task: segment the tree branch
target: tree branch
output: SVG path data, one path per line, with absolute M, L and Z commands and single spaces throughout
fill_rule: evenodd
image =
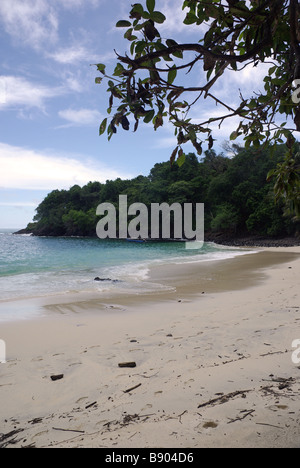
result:
M 201 55 L 196 59 L 198 60 L 204 57 L 208 57 L 216 62 L 219 61 L 224 61 L 230 63 L 242 63 L 253 58 L 266 46 L 271 45 L 270 36 L 266 37 L 258 44 L 245 54 L 241 55 L 237 55 L 231 54 L 231 55 L 216 53 L 199 44 L 180 44 L 161 50 L 150 53 L 137 59 L 132 59 L 127 56 L 123 56 L 117 55 L 120 61 L 129 65 L 134 69 L 138 69 L 143 67 L 143 63 L 145 63 L 164 56 L 173 54 L 177 52 L 186 52 L 190 51 L 199 53 Z M 146 64 L 144 68 L 148 68 Z
M 295 54 L 296 58 L 296 64 L 294 72 L 294 79 L 299 79 L 300 77 L 300 48 L 298 40 L 298 5 L 298 0 L 290 0 L 290 26 L 291 44 Z

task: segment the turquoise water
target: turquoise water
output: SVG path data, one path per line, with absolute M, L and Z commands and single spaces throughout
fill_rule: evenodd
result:
M 139 294 L 148 291 L 153 291 L 164 287 L 159 285 L 151 283 L 148 276 L 150 266 L 161 263 L 173 263 L 200 262 L 233 257 L 241 253 L 240 250 L 220 247 L 213 244 L 205 244 L 201 250 L 186 250 L 185 243 L 144 243 L 140 244 L 118 240 L 105 240 L 81 238 L 40 238 L 23 235 L 15 235 L 7 231 L 0 231 L 0 301 L 31 297 L 39 297 L 71 292 L 96 292 L 101 296 L 115 290 Z M 106 280 L 98 282 L 94 281 L 95 276 Z

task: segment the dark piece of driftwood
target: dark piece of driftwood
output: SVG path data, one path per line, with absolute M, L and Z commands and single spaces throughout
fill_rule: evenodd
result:
M 244 390 L 242 391 L 238 391 L 225 395 L 219 397 L 211 400 L 198 406 L 198 409 L 217 404 L 222 404 L 226 403 L 230 400 L 238 396 L 243 396 L 241 397 L 246 398 L 246 394 L 252 391 L 250 390 Z
M 13 445 L 18 443 L 21 440 L 16 438 L 16 436 L 20 433 L 24 431 L 24 429 L 16 429 L 18 430 L 14 430 L 6 434 L 0 434 L 0 448 L 5 448 L 9 445 Z
M 51 376 L 51 380 L 54 381 L 62 380 L 64 378 L 64 374 L 59 374 L 61 375 L 55 375 Z
M 117 365 L 121 368 L 135 368 L 137 366 L 136 362 L 123 362 L 125 363 L 120 363 Z
M 142 384 L 139 384 L 129 389 L 124 391 L 124 393 L 129 393 L 134 390 L 142 386 Z
M 98 401 L 94 402 L 86 406 L 85 409 L 89 409 L 97 405 L 97 402 Z

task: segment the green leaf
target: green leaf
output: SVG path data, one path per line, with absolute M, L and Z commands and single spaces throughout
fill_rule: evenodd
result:
M 107 125 L 107 118 L 105 118 L 101 124 L 100 126 L 99 133 L 100 136 L 103 135 L 106 129 Z
M 142 15 L 143 19 L 149 20 L 151 17 L 150 13 L 149 13 L 145 11 L 144 11 Z
M 117 76 L 123 75 L 122 74 L 125 70 L 123 66 L 119 63 L 118 63 L 114 71 L 114 74 L 112 75 Z
M 95 78 L 95 83 L 97 84 L 101 84 L 103 79 L 104 78 L 98 77 Z
M 133 41 L 137 39 L 137 36 L 135 36 L 131 33 L 133 33 L 133 28 L 131 28 L 127 30 L 124 35 L 124 38 L 130 41 Z
M 155 114 L 155 111 L 153 110 L 149 111 L 148 111 L 144 119 L 145 124 L 146 123 L 150 123 L 153 118 Z
M 281 86 L 285 84 L 285 78 L 274 78 L 276 79 L 272 79 L 272 83 L 275 85 Z
M 190 25 L 196 23 L 198 19 L 196 15 L 192 13 L 189 12 L 186 17 L 184 21 L 185 26 L 186 25 Z
M 143 40 L 144 41 L 140 41 L 136 43 L 135 52 L 137 54 L 139 54 L 143 52 L 147 44 L 147 42 Z
M 155 0 L 147 0 L 146 4 L 147 4 L 148 11 L 151 13 L 153 13 L 153 12 L 155 8 L 155 2 L 156 4 Z
M 121 20 L 117 22 L 116 27 L 119 28 L 129 27 L 131 26 L 131 22 L 130 22 L 126 20 Z
M 268 73 L 270 77 L 272 75 L 273 75 L 278 68 L 278 66 L 275 66 L 270 68 Z
M 230 136 L 230 140 L 233 141 L 237 139 L 239 135 L 238 131 L 234 131 Z
M 132 9 L 130 13 L 130 17 L 134 19 L 139 20 L 141 19 L 144 11 L 143 6 L 140 4 L 134 4 Z
M 106 74 L 105 73 L 106 66 L 103 64 L 97 64 L 97 67 L 98 71 L 102 73 L 102 74 Z
M 174 80 L 175 80 L 177 75 L 177 71 L 176 67 L 172 67 L 169 72 L 168 75 L 168 82 L 169 84 L 173 84 Z
M 178 45 L 178 44 L 175 40 L 171 39 L 168 39 L 166 42 L 166 43 L 168 47 L 172 47 Z
M 178 156 L 177 163 L 179 167 L 182 167 L 185 162 L 186 158 L 186 155 L 184 154 L 182 149 L 180 149 L 179 152 Z
M 180 50 L 177 51 L 172 53 L 172 55 L 173 55 L 178 58 L 183 59 L 183 52 Z
M 151 15 L 151 19 L 156 23 L 163 24 L 166 20 L 166 19 L 165 15 L 158 11 L 154 11 Z

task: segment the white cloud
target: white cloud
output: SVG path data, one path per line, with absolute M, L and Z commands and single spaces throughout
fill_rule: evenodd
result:
M 57 62 L 61 64 L 73 64 L 78 62 L 79 61 L 89 61 L 92 59 L 89 55 L 89 50 L 86 48 L 82 46 L 73 45 L 73 46 L 61 49 L 53 53 L 47 55 L 51 58 Z
M 44 50 L 44 48 L 57 43 L 59 38 L 59 30 L 60 8 L 72 10 L 89 7 L 97 7 L 103 0 L 9 0 L 1 0 L 0 5 L 0 22 L 2 22 L 4 29 L 12 38 L 37 50 Z
M 227 70 L 222 77 L 221 76 L 215 86 L 215 90 L 212 88 L 211 92 L 232 107 L 239 106 L 241 102 L 240 94 L 241 92 L 244 98 L 248 98 L 253 97 L 255 92 L 259 93 L 264 91 L 264 79 L 270 69 L 271 65 L 267 63 L 261 63 L 255 67 L 251 64 L 239 71 Z
M 83 80 L 80 76 L 77 76 L 73 73 L 69 71 L 63 74 L 62 75 L 62 80 L 64 81 L 65 85 L 66 91 L 68 90 L 72 92 L 81 93 L 81 92 L 86 90 L 86 86 Z
M 59 116 L 63 119 L 68 121 L 70 123 L 63 127 L 70 126 L 84 126 L 95 125 L 99 124 L 100 126 L 100 121 L 102 117 L 100 113 L 96 110 L 88 109 L 77 109 L 79 110 L 71 109 L 66 109 L 59 112 Z
M 41 49 L 45 43 L 50 44 L 57 41 L 58 33 L 58 18 L 53 6 L 46 0 L 1 0 L 0 5 L 0 20 L 2 21 L 5 31 L 15 39 L 36 49 Z
M 74 44 L 68 47 L 61 48 L 52 53 L 48 53 L 47 56 L 58 63 L 64 65 L 75 65 L 79 62 L 87 62 L 90 64 L 101 62 L 106 63 L 106 62 L 116 58 L 116 53 L 112 51 L 104 54 L 97 54 L 92 51 L 93 47 L 88 45 L 89 46 L 84 46 L 75 42 Z M 88 39 L 85 38 L 82 40 L 88 43 Z
M 158 0 L 157 3 L 157 7 L 156 9 L 164 13 L 167 19 L 164 24 L 160 25 L 158 29 L 164 35 L 167 33 L 171 34 L 172 38 L 176 39 L 176 33 L 185 33 L 188 35 L 192 35 L 195 37 L 193 41 L 198 42 L 200 38 L 199 35 L 201 35 L 207 30 L 207 26 L 203 24 L 199 26 L 195 24 L 189 25 L 184 24 L 184 20 L 189 10 L 186 7 L 183 11 L 182 7 L 183 1 L 165 0 Z M 182 40 L 180 41 L 178 38 L 178 42 L 184 42 Z
M 41 152 L 25 148 L 12 146 L 4 143 L 0 143 L 0 187 L 6 189 L 41 190 L 67 189 L 75 184 L 83 185 L 91 181 L 97 181 L 104 182 L 109 179 L 124 178 L 132 178 L 131 174 L 122 174 L 115 170 L 100 164 L 96 165 L 86 159 L 83 161 L 81 155 L 81 160 L 75 158 L 68 155 L 55 155 L 49 151 Z
M 70 72 L 68 72 L 61 76 L 62 84 L 55 87 L 51 87 L 40 83 L 30 81 L 25 78 L 16 76 L 0 76 L 0 112 L 9 108 L 18 109 L 19 113 L 18 116 L 22 118 L 24 109 L 25 109 L 28 118 L 28 109 L 38 109 L 39 111 L 46 112 L 46 104 L 48 100 L 73 93 L 80 93 L 85 89 L 81 79 Z
M 40 109 L 44 109 L 45 101 L 49 99 L 60 95 L 64 92 L 62 87 L 52 88 L 35 83 L 30 82 L 24 78 L 13 76 L 1 76 L 1 89 L 0 110 L 1 110 L 7 107 L 13 107 L 18 106 L 31 108 L 35 107 Z
M 57 0 L 60 6 L 64 7 L 66 9 L 70 9 L 86 7 L 87 5 L 88 4 L 92 6 L 92 7 L 96 7 L 100 4 L 102 0 Z

